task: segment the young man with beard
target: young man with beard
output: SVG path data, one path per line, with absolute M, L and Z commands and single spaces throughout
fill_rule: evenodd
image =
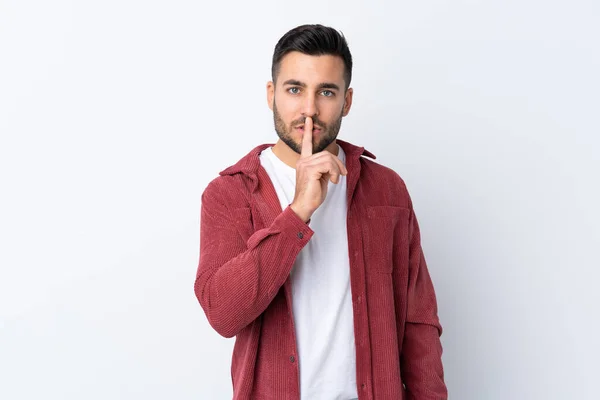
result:
M 354 95 L 351 87 L 352 58 L 344 37 L 334 29 L 318 25 L 304 25 L 287 32 L 278 42 L 273 55 L 272 81 L 267 84 L 267 101 L 273 112 L 277 144 L 261 144 L 211 182 L 202 194 L 200 256 L 194 291 L 212 327 L 224 337 L 236 337 L 231 366 L 234 399 L 341 399 L 401 399 L 436 400 L 448 398 L 443 376 L 440 337 L 442 329 L 438 320 L 436 298 L 420 243 L 419 228 L 405 183 L 394 171 L 372 161 L 376 157 L 363 148 L 337 139 L 343 117 L 349 113 Z

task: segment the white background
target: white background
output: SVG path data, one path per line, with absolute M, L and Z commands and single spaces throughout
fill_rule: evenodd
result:
M 595 0 L 550 1 L 530 0 L 391 2 L 258 1 L 47 1 L 1 0 L 0 15 L 0 399 L 33 399 L 231 399 L 229 366 L 233 340 L 222 339 L 209 326 L 193 292 L 198 255 L 200 194 L 208 182 L 258 144 L 277 140 L 265 96 L 274 44 L 287 30 L 304 23 L 323 23 L 344 31 L 354 56 L 354 104 L 339 137 L 365 147 L 406 179 L 421 226 L 424 249 L 438 297 L 446 378 L 452 400 L 596 399 L 599 369 L 600 189 L 600 96 L 600 4 Z

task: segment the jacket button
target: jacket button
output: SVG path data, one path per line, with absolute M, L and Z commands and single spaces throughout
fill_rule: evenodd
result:
M 361 387 L 363 390 L 366 390 L 366 385 L 363 383 L 362 382 Z
M 293 363 L 295 362 L 295 357 L 294 356 L 290 356 L 290 362 Z
M 362 299 L 363 298 L 359 295 L 357 298 L 357 302 L 360 303 L 361 303 Z
M 302 232 L 298 232 L 297 235 L 298 238 L 301 239 L 303 238 L 303 234 Z

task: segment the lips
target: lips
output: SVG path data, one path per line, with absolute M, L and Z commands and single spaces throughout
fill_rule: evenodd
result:
M 313 133 L 322 131 L 322 128 L 318 126 L 313 126 Z M 304 131 L 304 125 L 299 125 L 301 126 L 297 126 L 295 129 L 302 131 Z

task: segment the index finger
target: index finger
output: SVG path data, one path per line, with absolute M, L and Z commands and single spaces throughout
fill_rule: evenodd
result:
M 312 154 L 313 149 L 312 138 L 313 122 L 311 117 L 307 117 L 305 120 L 304 127 L 302 142 L 301 158 L 305 158 L 310 157 L 313 153 Z

